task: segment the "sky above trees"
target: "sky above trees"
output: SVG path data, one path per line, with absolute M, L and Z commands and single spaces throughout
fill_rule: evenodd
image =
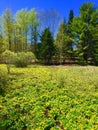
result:
M 18 10 L 22 9 L 20 8 L 25 8 L 32 9 L 30 8 L 45 9 L 49 9 L 54 8 L 58 10 L 62 16 L 66 18 L 67 20 L 69 13 L 69 12 L 72 8 L 74 10 L 74 14 L 77 15 L 79 14 L 79 9 L 81 5 L 85 2 L 93 2 L 98 8 L 98 0 L 45 0 L 47 1 L 43 0 L 0 0 L 0 14 L 7 8 L 11 8 L 14 13 Z

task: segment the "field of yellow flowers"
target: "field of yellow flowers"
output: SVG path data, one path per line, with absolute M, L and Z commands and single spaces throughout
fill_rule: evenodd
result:
M 72 67 L 56 68 L 41 66 L 30 66 L 27 68 L 15 68 L 13 65 L 11 68 L 11 72 L 8 77 L 8 81 L 6 86 L 4 86 L 5 91 L 4 95 L 0 95 L 0 130 L 98 130 L 98 67 L 93 67 L 89 66 L 85 67 L 74 66 Z M 4 65 L 0 65 L 0 68 L 2 68 L 2 70 L 6 71 L 6 66 Z

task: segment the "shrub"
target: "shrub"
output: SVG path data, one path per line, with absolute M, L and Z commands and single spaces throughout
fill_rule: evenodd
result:
M 36 60 L 35 55 L 31 52 L 27 52 L 26 55 L 27 63 L 30 64 Z
M 87 62 L 82 58 L 81 57 L 78 61 L 78 64 L 81 65 L 87 65 Z
M 26 53 L 24 52 L 19 52 L 21 53 L 17 53 L 17 58 L 15 63 L 16 67 L 27 67 L 26 57 Z
M 32 60 L 36 59 L 35 58 L 34 54 L 31 52 L 26 52 L 28 53 L 24 52 L 19 52 L 21 53 L 17 53 L 17 58 L 15 63 L 16 67 L 27 67 L 28 64 L 32 63 Z
M 15 53 L 8 50 L 7 50 L 3 52 L 2 55 L 2 59 L 3 63 L 7 64 L 11 64 L 15 63 L 16 58 L 16 54 Z
M 8 50 L 6 50 L 6 51 L 2 53 L 2 62 L 6 64 L 7 66 L 8 73 L 10 73 L 10 64 L 14 64 L 16 59 L 16 54 L 15 53 Z

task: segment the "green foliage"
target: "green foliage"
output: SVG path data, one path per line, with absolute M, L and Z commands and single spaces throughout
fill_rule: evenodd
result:
M 17 54 L 17 58 L 15 64 L 16 67 L 27 67 L 27 62 L 25 58 L 26 57 L 25 53 L 22 52 Z
M 35 62 L 36 58 L 34 54 L 31 52 L 26 52 L 26 55 L 27 63 L 30 64 L 34 62 Z
M 73 49 L 72 44 L 74 42 L 73 38 L 72 38 L 69 36 L 68 35 L 66 32 L 67 30 L 67 26 L 65 22 L 65 20 L 63 20 L 59 28 L 59 30 L 57 34 L 55 42 L 57 50 L 57 52 L 59 56 L 58 55 L 60 63 L 60 65 L 63 61 L 64 60 L 65 60 L 68 56 L 69 60 L 72 54 Z
M 92 45 L 93 49 L 92 57 L 94 65 L 97 65 L 98 67 L 98 30 L 97 32 L 98 28 L 98 24 L 96 27 L 92 29 L 93 35 L 93 47 Z M 98 16 L 97 15 L 97 17 L 98 17 Z
M 7 50 L 3 52 L 1 56 L 2 58 L 3 64 L 4 62 L 7 66 L 8 73 L 10 73 L 10 64 L 14 64 L 16 60 L 16 54 L 15 53 L 8 50 Z
M 53 55 L 54 55 L 54 41 L 52 35 L 52 34 L 49 29 L 50 28 L 46 28 L 42 34 L 41 38 L 41 42 L 40 45 L 41 43 L 40 47 L 41 45 L 40 52 L 40 57 L 44 62 L 46 64 L 51 64 L 51 60 Z
M 0 19 L 0 51 L 1 53 L 4 46 L 6 48 L 4 49 L 12 50 L 10 51 L 18 52 L 32 50 L 32 47 L 30 50 L 30 47 L 28 43 L 28 41 L 32 44 L 34 43 L 32 42 L 36 39 L 36 43 L 37 41 L 36 37 L 37 38 L 38 36 L 37 29 L 34 28 L 37 28 L 39 23 L 39 21 L 38 20 L 36 11 L 33 9 L 32 8 L 29 12 L 27 9 L 22 9 L 16 12 L 15 17 L 14 17 L 10 8 L 7 8 L 2 15 L 2 17 Z M 36 35 L 35 33 L 34 29 L 35 30 L 36 30 Z M 29 35 L 29 41 L 28 38 L 28 33 Z M 34 40 L 33 38 L 34 36 Z M 6 46 L 5 45 L 6 43 Z
M 97 43 L 98 39 L 96 40 L 95 41 L 96 37 L 96 34 L 98 34 L 98 30 L 96 33 L 96 29 L 98 22 L 98 9 L 93 7 L 95 6 L 91 3 L 84 3 L 80 8 L 80 16 L 73 19 L 72 28 L 71 26 L 72 31 L 76 44 L 76 48 L 79 55 L 77 56 L 79 56 L 82 51 L 83 55 L 82 59 L 88 63 L 89 59 L 93 59 L 92 63 L 93 62 L 94 63 L 95 62 L 94 59 L 94 55 L 98 54 L 97 53 Z M 95 48 L 94 46 L 96 46 L 96 50 L 96 52 L 94 48 Z
M 0 95 L 4 96 L 4 93 L 7 85 L 8 79 L 8 77 L 7 72 L 5 68 L 3 68 L 1 69 L 0 67 Z
M 96 9 L 94 7 L 93 3 L 89 2 L 87 3 L 83 3 L 80 8 L 80 14 L 82 21 L 88 24 L 90 24 L 90 22 L 92 14 Z
M 2 32 L 3 30 L 6 38 L 7 45 L 8 47 L 7 48 L 8 50 L 12 50 L 12 46 L 13 36 L 13 31 L 14 27 L 13 16 L 11 11 L 8 7 L 3 14 L 2 17 L 2 25 L 3 27 Z
M 61 65 L 62 62 L 63 52 L 64 46 L 66 39 L 66 34 L 65 36 L 66 29 L 66 25 L 64 19 L 60 25 L 59 30 L 56 37 L 55 43 L 57 50 L 56 49 L 59 59 Z
M 6 48 L 3 37 L 2 32 L 1 32 L 0 33 L 0 54 L 5 51 Z M 1 30 L 0 28 L 0 32 Z
M 16 14 L 16 20 L 15 18 L 17 25 L 17 29 L 19 30 L 18 33 L 19 37 L 18 35 L 18 41 L 19 39 L 21 51 L 27 51 L 27 35 L 29 28 L 28 29 L 29 19 L 29 15 L 27 9 L 23 9 L 19 10 Z
M 97 96 L 98 90 L 98 75 L 97 77 L 98 72 L 98 68 L 89 66 L 87 67 L 61 67 L 53 68 L 42 66 L 35 67 L 31 66 L 28 68 L 14 68 L 16 67 L 11 68 L 14 75 L 10 75 L 10 79 L 7 85 L 6 90 L 6 94 L 4 97 L 0 95 L 0 129 L 3 130 L 12 130 L 10 129 L 21 130 L 25 129 L 32 130 L 30 129 L 38 130 L 53 129 L 51 130 L 62 129 L 70 130 L 77 129 L 82 130 L 86 129 L 90 130 L 91 129 L 97 130 L 98 126 L 97 124 L 98 122 L 98 116 L 97 118 L 98 112 L 97 108 L 98 100 Z M 0 65 L 0 69 L 1 67 L 3 70 L 3 65 Z
M 83 65 L 87 65 L 87 62 L 82 58 L 80 58 L 77 60 L 78 64 Z
M 67 30 L 66 31 L 67 35 L 71 37 L 72 39 L 73 37 L 72 33 L 73 33 L 71 28 L 72 26 L 73 21 L 74 17 L 74 11 L 72 10 L 70 10 L 68 19 Z
M 15 53 L 8 50 L 7 50 L 3 52 L 2 55 L 2 59 L 5 64 L 10 64 L 15 62 L 16 58 L 16 54 Z
M 35 57 L 33 53 L 31 52 L 19 52 L 21 53 L 17 53 L 17 58 L 15 64 L 17 67 L 27 67 L 27 65 L 33 63 L 31 62 L 35 62 Z
M 39 33 L 38 30 L 39 20 L 37 18 L 37 11 L 36 13 L 35 9 L 31 9 L 29 12 L 29 23 L 30 33 L 29 33 L 31 41 L 30 40 L 31 46 L 31 50 L 36 56 L 37 54 L 37 42 Z
M 73 22 L 74 14 L 73 10 L 70 10 L 69 17 L 68 24 L 71 24 Z
M 83 62 L 89 64 L 91 64 L 98 65 L 98 30 L 98 8 L 94 4 L 90 2 L 81 4 L 80 10 L 79 8 L 80 13 L 78 17 L 76 15 L 74 18 L 74 11 L 70 10 L 69 14 L 68 21 L 66 24 L 65 19 L 60 23 L 61 18 L 59 14 L 55 9 L 45 10 L 38 12 L 33 8 L 31 10 L 27 10 L 26 8 L 20 10 L 16 12 L 15 17 L 14 17 L 12 12 L 11 9 L 7 8 L 4 12 L 0 18 L 0 54 L 3 53 L 6 49 L 16 53 L 22 52 L 26 52 L 31 51 L 35 56 L 41 63 L 50 64 L 55 63 L 60 64 L 68 62 L 71 63 L 75 63 L 75 59 L 79 59 L 79 64 Z M 26 65 L 28 61 L 23 60 L 24 55 L 22 58 L 17 58 L 16 64 L 22 64 L 18 66 L 28 66 Z M 1 56 L 1 54 L 0 57 L 0 61 L 2 64 Z M 58 24 L 60 25 L 58 29 Z M 55 40 L 55 44 L 54 46 L 54 42 Z M 52 32 L 49 31 L 51 30 Z M 9 65 L 8 68 L 9 70 Z

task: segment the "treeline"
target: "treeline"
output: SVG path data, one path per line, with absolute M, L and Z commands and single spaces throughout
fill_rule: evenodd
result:
M 15 53 L 22 53 L 22 55 L 28 52 L 32 52 L 35 56 L 36 58 L 35 62 L 36 61 L 46 64 L 63 64 L 70 63 L 87 64 L 91 64 L 98 65 L 98 8 L 93 5 L 93 3 L 84 3 L 80 8 L 80 15 L 76 17 L 73 10 L 70 10 L 69 14 L 68 23 L 64 18 L 61 22 L 62 17 L 60 16 L 59 12 L 54 9 L 47 10 L 37 11 L 34 9 L 32 9 L 28 11 L 27 9 L 23 9 L 19 11 L 14 15 L 12 13 L 10 9 L 6 9 L 4 13 L 2 15 L 0 19 L 0 54 L 2 58 L 2 56 L 6 50 L 8 50 Z

